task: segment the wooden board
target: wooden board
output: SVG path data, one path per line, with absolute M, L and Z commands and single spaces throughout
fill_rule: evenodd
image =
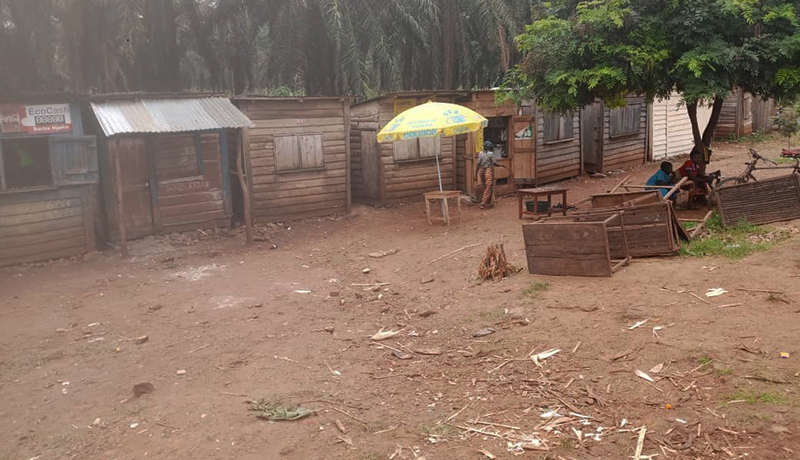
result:
M 647 204 L 638 200 L 651 198 L 652 202 L 657 202 L 661 201 L 659 191 L 636 191 L 634 192 L 622 192 L 591 195 L 593 208 L 604 208 L 622 206 L 631 201 L 636 201 L 636 204 Z
M 58 189 L 0 194 L 0 266 L 58 258 L 82 254 L 95 249 L 93 210 L 94 199 L 93 195 L 98 193 L 97 186 L 93 185 L 63 187 Z
M 800 175 L 791 174 L 789 175 L 742 184 L 722 187 L 715 190 L 717 207 L 724 226 L 728 227 L 738 225 L 742 220 L 752 224 L 763 224 L 796 219 L 800 219 Z
M 598 276 L 609 277 L 613 274 L 607 228 L 605 222 L 591 222 L 575 223 L 566 218 L 562 220 L 546 220 L 522 225 L 529 273 L 534 274 L 562 276 Z
M 679 248 L 674 227 L 675 223 L 671 202 L 660 201 L 656 203 L 628 207 L 598 208 L 577 212 L 571 216 L 578 222 L 592 222 L 603 221 L 616 214 L 620 214 L 624 228 L 629 253 L 631 257 L 648 257 L 674 254 Z M 619 220 L 608 224 L 610 250 L 612 258 L 622 258 L 625 251 Z

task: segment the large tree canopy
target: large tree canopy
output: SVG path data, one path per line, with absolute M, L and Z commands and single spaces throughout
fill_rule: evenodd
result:
M 503 97 L 534 100 L 544 108 L 562 112 L 584 106 L 601 97 L 611 107 L 623 105 L 628 94 L 644 95 L 649 99 L 668 97 L 673 90 L 681 92 L 693 124 L 696 145 L 710 146 L 724 99 L 737 86 L 758 96 L 793 100 L 800 92 L 800 4 L 794 1 L 776 0 L 594 0 L 590 1 L 554 0 L 516 40 L 523 61 L 508 73 Z M 695 115 L 698 103 L 713 105 L 711 120 L 703 133 L 699 132 Z

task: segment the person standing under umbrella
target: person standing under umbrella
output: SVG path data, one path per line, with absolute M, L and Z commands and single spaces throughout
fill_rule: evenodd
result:
M 505 166 L 497 162 L 493 150 L 493 145 L 489 140 L 484 143 L 484 150 L 478 153 L 477 166 L 475 176 L 476 181 L 480 180 L 484 186 L 481 203 L 481 209 L 489 208 L 493 207 L 494 177 L 494 167 L 497 166 L 505 168 Z

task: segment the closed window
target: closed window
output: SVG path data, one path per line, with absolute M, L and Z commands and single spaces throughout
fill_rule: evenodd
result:
M 544 114 L 544 142 L 546 143 L 574 139 L 573 113 L 563 114 L 548 112 Z
M 637 134 L 640 132 L 641 120 L 641 104 L 629 104 L 628 106 L 612 109 L 610 115 L 610 136 L 613 137 Z
M 276 135 L 274 139 L 275 159 L 276 171 L 281 172 L 307 170 L 319 169 L 324 168 L 324 154 L 322 144 L 322 134 L 301 134 L 299 135 Z
M 152 145 L 155 152 L 155 159 L 157 176 L 160 181 L 188 178 L 192 178 L 202 175 L 201 162 L 203 157 L 201 137 L 197 135 L 170 135 L 153 137 Z
M 434 158 L 440 153 L 441 145 L 441 137 L 430 137 L 428 138 L 422 138 L 397 141 L 394 144 L 394 159 L 397 161 L 410 161 Z

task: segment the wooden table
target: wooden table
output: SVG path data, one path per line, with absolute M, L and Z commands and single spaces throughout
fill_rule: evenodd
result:
M 450 199 L 455 199 L 457 203 L 457 218 L 460 222 L 461 212 L 461 201 L 460 199 L 461 191 L 434 191 L 425 193 L 424 195 L 427 217 L 429 225 L 433 225 L 433 220 L 431 214 L 431 210 L 430 203 L 433 201 L 440 201 L 444 210 L 444 215 L 443 219 L 445 224 L 449 226 L 451 222 L 448 201 Z
M 519 213 L 519 219 L 523 219 L 523 215 L 531 215 L 538 218 L 540 214 L 547 214 L 548 217 L 554 212 L 561 212 L 565 217 L 567 214 L 567 188 L 530 188 L 528 189 L 521 189 L 517 190 Z M 561 195 L 561 200 L 562 210 L 554 210 L 552 206 L 552 195 Z M 548 206 L 548 210 L 540 213 L 538 207 L 539 201 L 539 197 L 547 197 Z M 532 212 L 526 210 L 525 203 L 529 199 L 533 199 L 534 203 L 534 209 Z

